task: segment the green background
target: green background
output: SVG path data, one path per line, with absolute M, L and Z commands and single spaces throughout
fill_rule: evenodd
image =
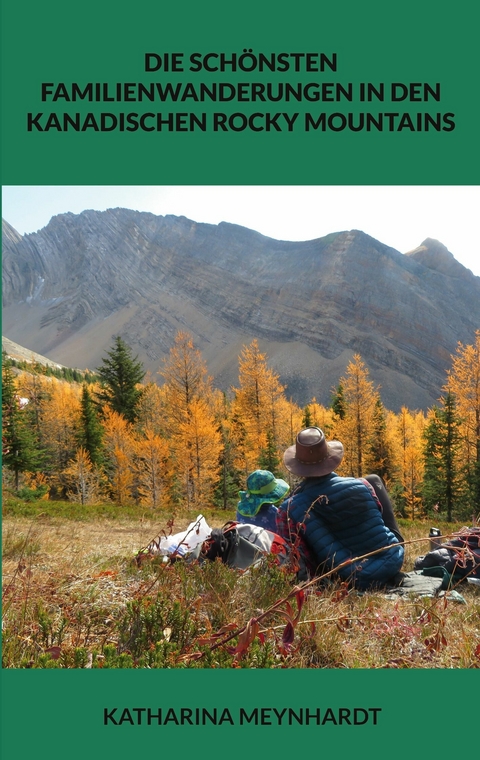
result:
M 14 4 L 3 1 L 2 185 L 95 184 L 357 184 L 479 184 L 478 13 L 475 0 L 455 2 L 406 0 L 401 4 L 345 0 L 330 4 L 323 2 L 191 2 L 166 3 L 140 0 L 134 3 L 84 0 L 81 5 L 49 0 Z M 309 755 L 419 757 L 430 752 L 458 752 L 474 727 L 478 712 L 478 671 L 177 671 L 2 671 L 3 758 L 72 758 L 135 757 L 141 753 L 221 757 Z M 323 81 L 355 82 L 441 82 L 442 103 L 370 104 L 368 111 L 454 112 L 456 124 L 454 132 L 403 133 L 285 133 L 26 133 L 26 113 L 54 109 L 40 103 L 40 82 L 150 82 L 142 64 L 145 52 L 238 52 L 247 47 L 256 52 L 337 52 L 338 72 Z M 206 727 L 102 727 L 103 707 L 228 707 L 233 713 L 240 707 L 382 707 L 379 726 L 347 727 Z M 316 81 L 319 76 L 302 74 L 274 75 L 184 75 L 177 81 Z M 349 104 L 271 104 L 256 106 L 230 104 L 229 109 L 248 111 L 350 110 Z M 228 110 L 220 104 L 191 104 L 181 110 L 203 111 Z M 89 110 L 121 110 L 97 104 Z M 77 110 L 74 103 L 64 109 L 59 103 L 54 110 Z M 123 104 L 123 110 L 137 110 L 137 104 Z
M 3 184 L 477 184 L 479 169 L 477 142 L 480 103 L 477 96 L 478 58 L 478 4 L 471 0 L 450 3 L 443 0 L 407 0 L 400 4 L 346 0 L 329 3 L 311 0 L 228 3 L 220 2 L 177 2 L 88 0 L 74 5 L 52 0 L 39 3 L 28 0 L 18 5 L 4 0 L 4 69 Z M 311 112 L 348 110 L 450 112 L 456 114 L 454 132 L 307 132 L 246 132 L 100 133 L 26 132 L 26 112 L 137 111 L 139 104 L 40 103 L 41 82 L 136 82 L 165 81 L 162 75 L 144 72 L 145 52 L 242 52 L 245 47 L 257 52 L 337 52 L 339 70 L 334 74 L 216 74 L 190 73 L 167 75 L 169 81 L 292 81 L 441 83 L 441 103 L 313 103 L 205 104 L 188 101 L 178 107 L 180 111 Z M 170 112 L 174 105 L 145 103 L 144 110 Z

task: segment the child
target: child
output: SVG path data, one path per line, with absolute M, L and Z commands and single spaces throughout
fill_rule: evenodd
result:
M 240 491 L 236 517 L 237 522 L 256 525 L 277 533 L 276 520 L 278 509 L 275 505 L 283 501 L 291 487 L 283 480 L 275 477 L 270 471 L 262 470 L 256 470 L 247 477 L 247 491 Z

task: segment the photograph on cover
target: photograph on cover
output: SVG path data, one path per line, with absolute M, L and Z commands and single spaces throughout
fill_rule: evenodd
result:
M 3 219 L 3 668 L 10 668 L 413 668 L 473 668 L 480 664 L 480 533 L 478 507 L 480 500 L 480 269 L 476 228 L 479 186 L 5 186 L 2 191 Z

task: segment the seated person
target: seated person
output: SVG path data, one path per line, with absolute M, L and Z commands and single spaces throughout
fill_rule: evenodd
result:
M 290 497 L 279 506 L 279 515 L 288 520 L 290 539 L 293 531 L 298 531 L 311 551 L 316 565 L 315 573 L 319 575 L 339 566 L 338 574 L 343 580 L 347 580 L 360 589 L 384 585 L 397 575 L 403 563 L 404 551 L 392 509 L 386 509 L 385 520 L 381 513 L 390 503 L 382 492 L 377 496 L 369 484 L 362 479 L 338 476 L 333 470 L 341 463 L 344 453 L 343 444 L 338 441 L 326 441 L 323 431 L 315 426 L 299 432 L 295 444 L 287 449 L 284 455 L 284 464 L 293 475 L 301 476 L 303 480 Z M 376 553 L 361 560 L 348 561 L 372 552 Z M 349 563 L 340 567 L 345 562 Z
M 240 500 L 237 505 L 236 522 L 257 525 L 273 532 L 277 532 L 276 521 L 278 509 L 275 505 L 284 500 L 290 489 L 289 485 L 284 480 L 276 478 L 269 470 L 256 470 L 248 476 L 246 486 L 248 490 L 239 492 Z

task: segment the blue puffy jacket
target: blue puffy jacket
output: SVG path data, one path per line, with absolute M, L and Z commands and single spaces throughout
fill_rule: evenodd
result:
M 285 500 L 280 507 L 297 523 L 304 523 L 303 534 L 306 542 L 315 556 L 320 572 L 330 570 L 347 560 L 393 544 L 393 546 L 366 559 L 354 562 L 338 571 L 340 578 L 352 581 L 357 588 L 362 589 L 383 584 L 394 576 L 400 569 L 403 562 L 404 550 L 392 532 L 385 526 L 378 506 L 368 487 L 359 479 L 341 477 L 333 473 L 317 478 L 307 478 L 291 497 Z

